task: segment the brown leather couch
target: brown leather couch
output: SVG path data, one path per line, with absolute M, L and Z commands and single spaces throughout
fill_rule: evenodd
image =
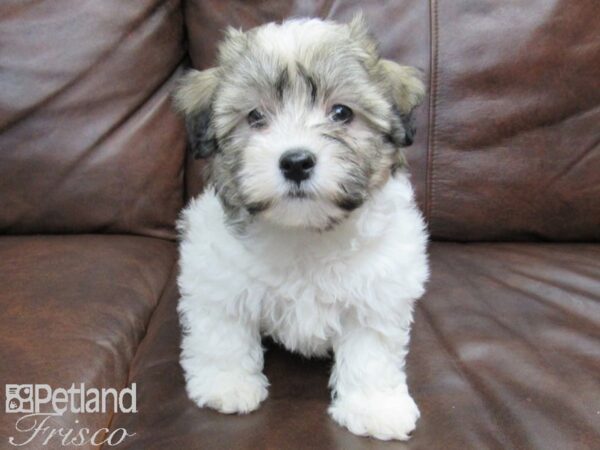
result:
M 6 383 L 45 383 L 58 387 L 83 382 L 90 386 L 119 388 L 137 382 L 139 412 L 132 414 L 65 414 L 52 420 L 58 427 L 125 428 L 134 434 L 116 448 L 139 449 L 595 449 L 600 448 L 600 224 L 600 10 L 597 0 L 502 1 L 498 0 L 306 1 L 164 0 L 3 0 L 0 4 L 0 354 L 2 405 Z M 423 68 L 430 94 L 418 113 L 416 143 L 407 150 L 414 184 L 431 232 L 431 282 L 417 309 L 408 366 L 409 384 L 423 414 L 409 443 L 380 442 L 351 435 L 327 418 L 329 360 L 304 360 L 267 342 L 266 371 L 271 383 L 270 395 L 260 410 L 246 416 L 226 416 L 196 407 L 186 396 L 178 356 L 175 219 L 187 198 L 200 190 L 200 163 L 186 159 L 183 123 L 172 110 L 169 94 L 186 64 L 205 69 L 213 64 L 217 39 L 225 25 L 246 27 L 291 16 L 307 15 L 346 20 L 362 7 L 385 57 Z M 0 448 L 12 448 L 7 439 L 15 433 L 16 414 L 0 412 Z M 39 439 L 25 448 L 62 448 L 56 439 L 44 447 Z

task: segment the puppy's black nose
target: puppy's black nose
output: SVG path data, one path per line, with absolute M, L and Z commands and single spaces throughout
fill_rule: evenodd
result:
M 310 176 L 316 163 L 316 158 L 314 154 L 307 150 L 301 149 L 293 149 L 285 152 L 280 158 L 279 163 L 280 168 L 285 178 L 289 180 L 293 181 L 299 185 L 304 180 L 308 179 Z

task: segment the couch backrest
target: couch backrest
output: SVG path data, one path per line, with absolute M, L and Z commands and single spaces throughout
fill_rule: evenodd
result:
M 182 122 L 172 111 L 169 97 L 184 57 L 184 17 L 193 66 L 204 69 L 214 64 L 216 44 L 227 25 L 245 28 L 293 16 L 317 16 L 346 21 L 361 9 L 380 43 L 383 56 L 423 69 L 430 94 L 417 112 L 417 140 L 407 153 L 420 207 L 425 212 L 433 238 L 456 240 L 599 240 L 600 234 L 600 21 L 595 0 L 510 2 L 487 0 L 324 1 L 298 1 L 188 0 L 183 8 L 177 0 L 24 2 L 12 0 L 0 4 L 0 232 L 128 232 L 172 238 L 174 220 L 183 203 L 183 164 L 185 143 Z M 200 191 L 200 163 L 187 160 L 186 177 L 188 195 Z
M 417 0 L 360 2 L 355 0 L 341 2 L 305 1 L 249 2 L 241 0 L 192 0 L 187 3 L 186 16 L 192 62 L 200 70 L 214 64 L 216 43 L 227 24 L 246 29 L 262 23 L 294 16 L 318 16 L 344 21 L 362 9 L 385 57 L 423 68 L 430 94 L 417 113 L 417 140 L 407 151 L 419 203 L 426 216 L 434 238 L 454 240 L 598 240 L 600 236 L 600 19 L 596 0 L 506 2 L 498 0 Z M 198 191 L 199 162 L 189 166 L 191 192 Z
M 25 233 L 120 232 L 172 237 L 174 221 L 183 201 L 183 178 L 182 169 L 185 141 L 181 120 L 172 112 L 169 95 L 184 55 L 182 9 L 179 1 L 138 0 L 134 1 L 100 0 L 27 2 L 18 0 L 0 1 L 0 233 Z
M 493 0 L 432 1 L 432 47 L 431 88 L 426 209 L 434 235 L 439 238 L 474 240 L 511 240 L 532 239 L 555 240 L 591 240 L 600 238 L 600 18 L 597 0 L 530 1 L 508 2 Z

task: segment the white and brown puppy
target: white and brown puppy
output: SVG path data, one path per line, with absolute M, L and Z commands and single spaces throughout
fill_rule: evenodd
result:
M 197 404 L 228 413 L 246 413 L 256 409 L 267 396 L 268 381 L 263 374 L 261 335 L 268 335 L 291 350 L 307 356 L 334 353 L 335 363 L 331 377 L 332 401 L 329 412 L 333 419 L 355 433 L 385 439 L 408 439 L 420 412 L 408 392 L 404 367 L 415 300 L 423 294 L 428 272 L 426 249 L 427 236 L 421 214 L 416 207 L 400 148 L 411 143 L 413 132 L 410 115 L 425 93 L 415 70 L 381 58 L 360 16 L 348 25 L 308 18 L 268 24 L 245 32 L 229 29 L 219 49 L 218 67 L 187 73 L 176 93 L 176 102 L 186 118 L 192 152 L 198 157 L 207 158 L 207 189 L 184 210 L 179 226 L 181 235 L 179 288 L 182 294 L 178 309 L 184 331 L 181 358 L 188 394 Z

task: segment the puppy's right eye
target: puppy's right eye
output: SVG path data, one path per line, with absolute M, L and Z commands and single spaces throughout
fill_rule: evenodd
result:
M 342 123 L 347 124 L 351 122 L 353 118 L 353 113 L 352 109 L 345 105 L 341 104 L 336 104 L 331 107 L 330 116 L 331 120 Z
M 261 128 L 265 126 L 266 124 L 266 120 L 264 115 L 254 108 L 249 114 L 248 112 L 247 118 L 248 124 L 253 128 Z

